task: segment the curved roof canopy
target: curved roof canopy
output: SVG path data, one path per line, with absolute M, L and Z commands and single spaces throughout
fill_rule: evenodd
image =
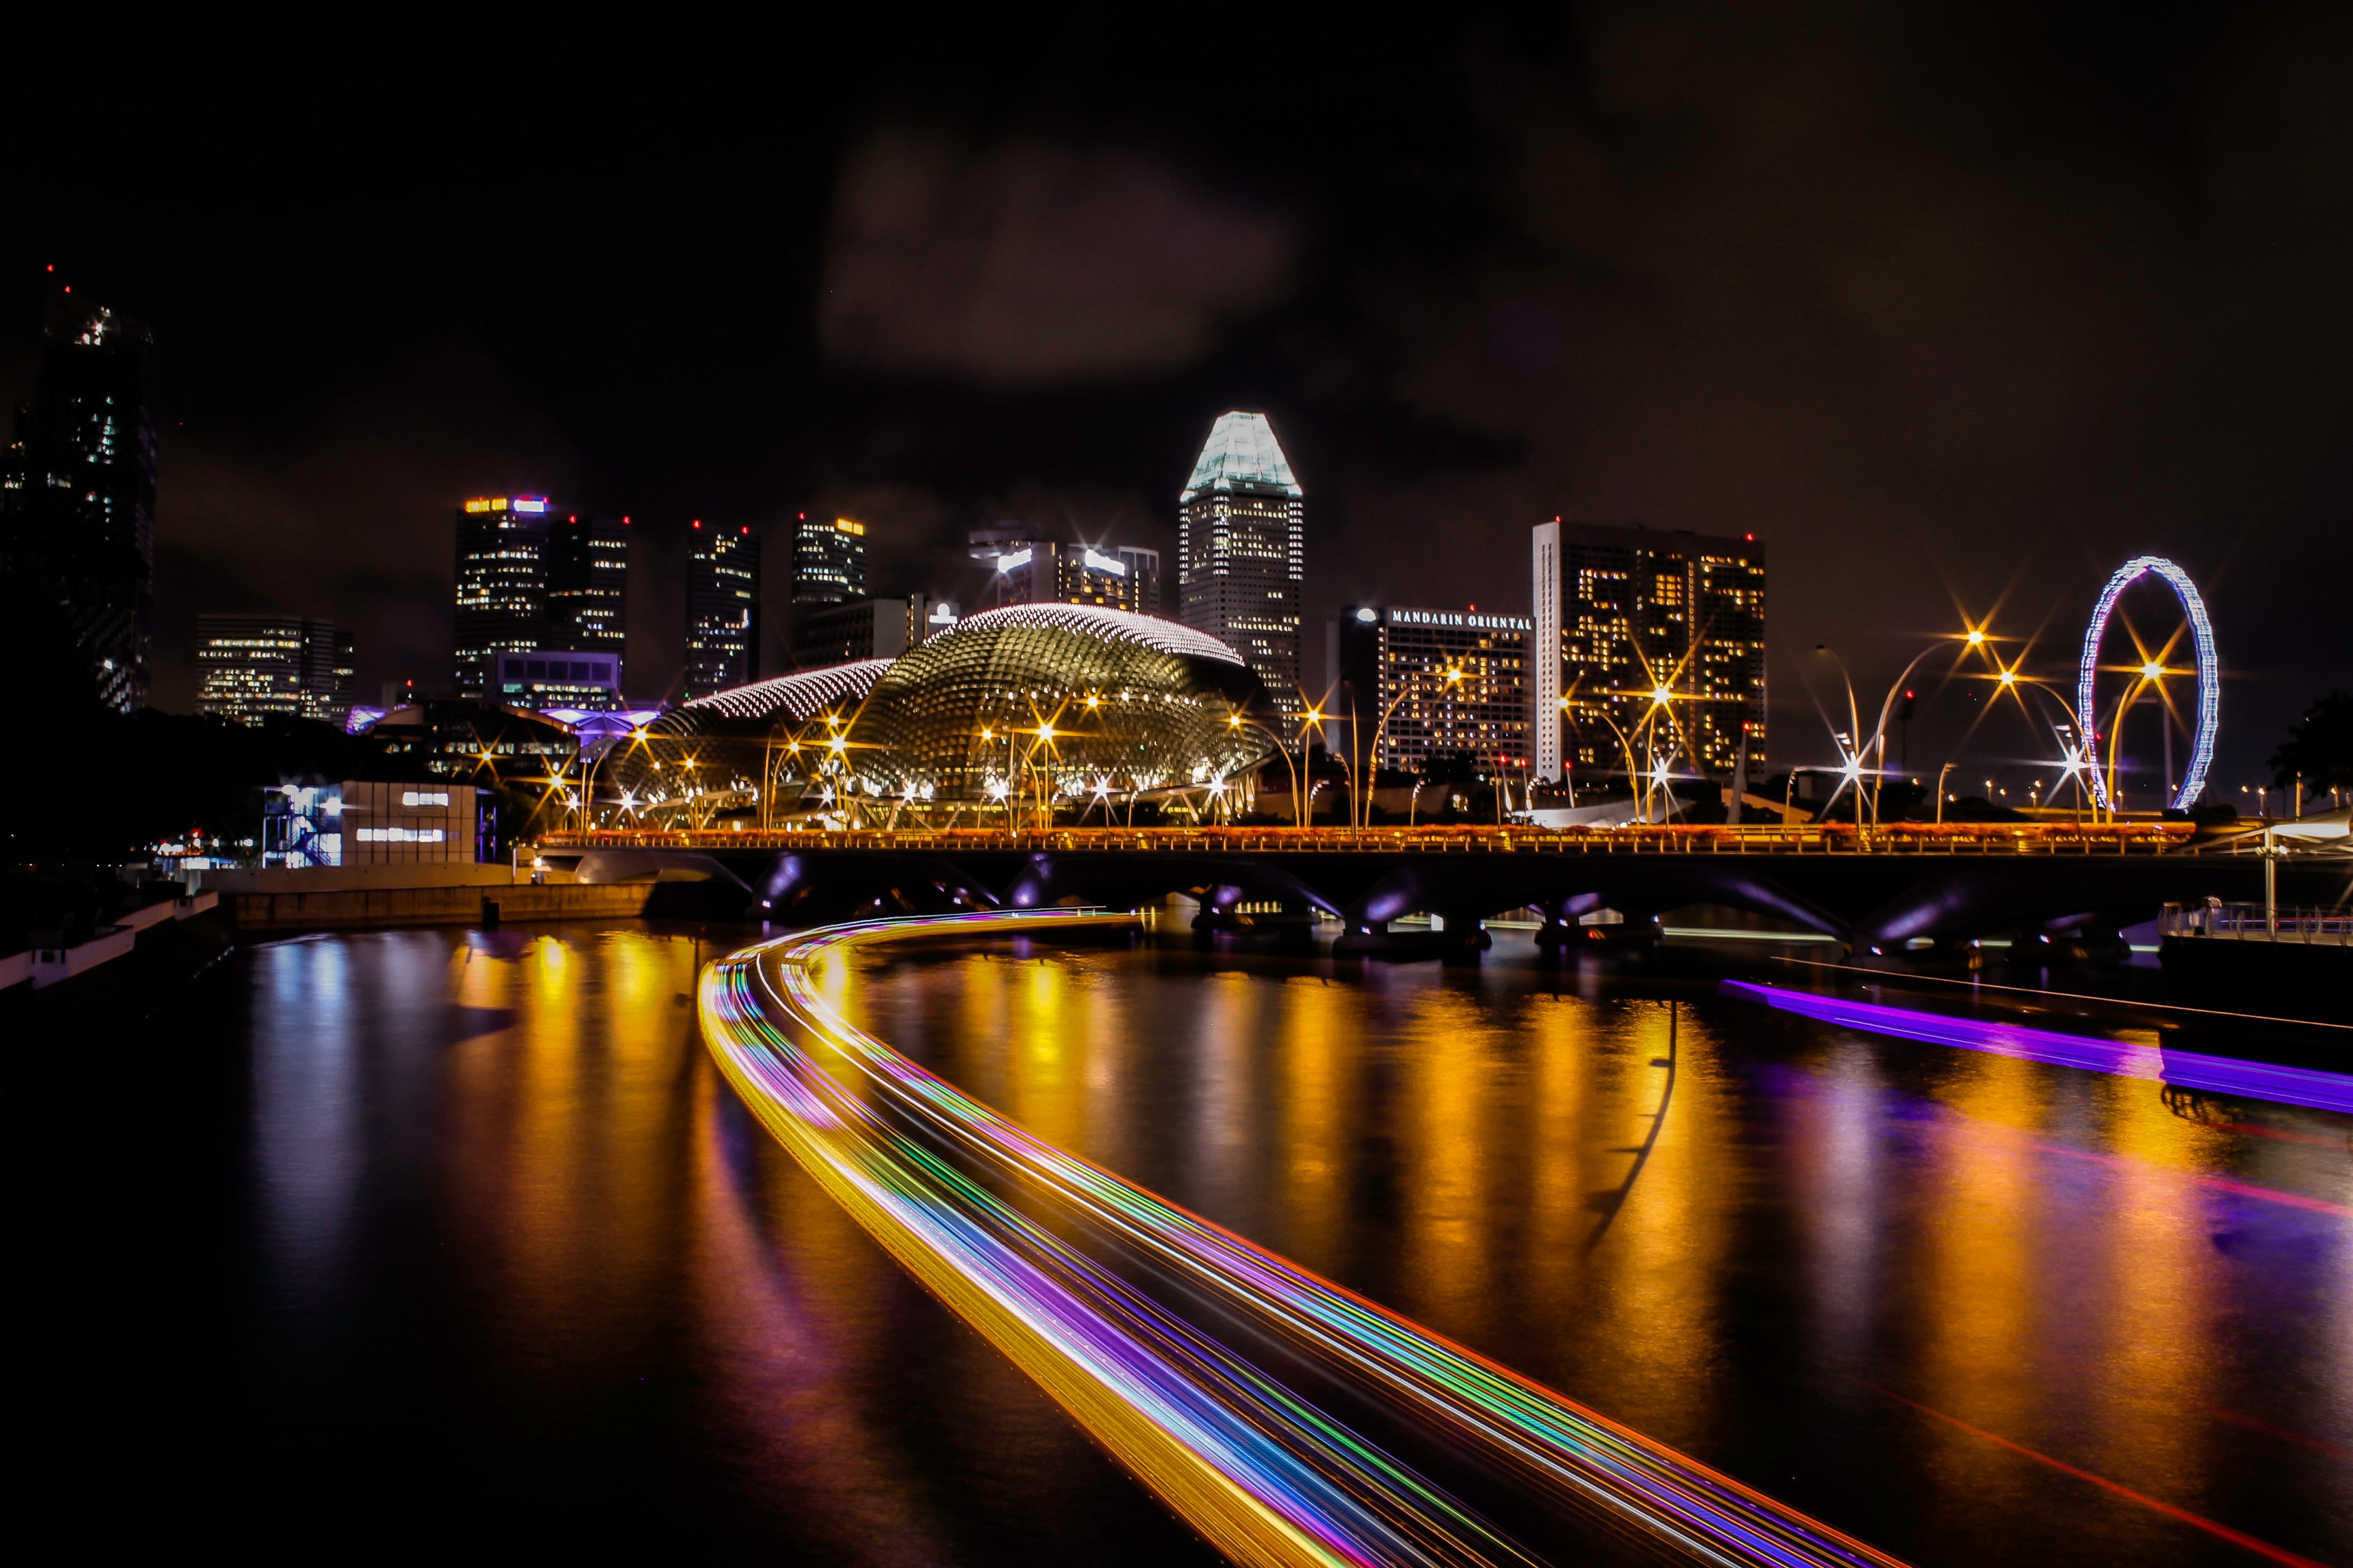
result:
M 884 658 L 796 671 L 697 698 L 682 705 L 685 710 L 707 710 L 712 716 L 735 720 L 758 719 L 784 716 L 803 721 L 832 706 L 862 700 L 892 661 Z
M 1055 602 L 1015 605 L 967 616 L 948 635 L 961 635 L 970 631 L 1021 627 L 1067 630 L 1096 640 L 1126 642 L 1170 654 L 1240 665 L 1244 662 L 1238 653 L 1220 640 L 1180 623 L 1104 606 Z
M 854 730 L 858 771 L 889 794 L 979 801 L 1042 784 L 1061 795 L 1114 794 L 1209 783 L 1253 766 L 1272 750 L 1267 733 L 1248 722 L 1265 701 L 1258 679 L 1227 645 L 1176 623 L 1099 606 L 1036 603 L 977 614 L 905 654 L 876 682 Z
M 1262 687 L 1238 654 L 1224 643 L 1177 623 L 1102 606 L 1042 602 L 976 613 L 901 656 L 797 672 L 701 698 L 664 716 L 615 754 L 606 774 L 640 811 L 694 813 L 715 801 L 756 801 L 764 792 L 839 803 L 860 799 L 990 805 L 1009 796 L 1077 798 L 1211 784 L 1252 768 L 1273 752 Z

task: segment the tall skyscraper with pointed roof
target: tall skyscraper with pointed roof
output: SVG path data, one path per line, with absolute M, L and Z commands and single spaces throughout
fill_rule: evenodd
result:
M 1302 710 L 1300 637 L 1303 552 L 1303 494 L 1264 414 L 1231 411 L 1219 416 L 1179 500 L 1178 580 L 1180 620 L 1238 651 L 1268 689 L 1289 731 Z

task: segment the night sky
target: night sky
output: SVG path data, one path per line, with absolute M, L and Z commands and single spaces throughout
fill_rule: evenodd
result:
M 976 595 L 962 531 L 1007 517 L 1173 551 L 1175 496 L 1216 413 L 1267 410 L 1308 491 L 1307 668 L 1321 672 L 1324 620 L 1354 600 L 1525 609 L 1527 526 L 1548 518 L 1760 535 L 1769 542 L 1776 758 L 1829 760 L 1804 681 L 1826 692 L 1822 641 L 1878 683 L 1966 611 L 2038 641 L 2029 668 L 2063 671 L 2101 579 L 2132 553 L 2173 554 L 2207 585 L 2228 670 L 2218 795 L 2233 799 L 2306 702 L 2353 678 L 2347 564 L 2353 472 L 2353 7 L 1713 6 L 1422 7 L 1358 30 L 1220 7 L 927 16 L 879 5 L 774 17 L 631 6 L 553 27 L 406 10 L 230 26 L 202 16 L 26 37 L 5 95 L 9 172 L 0 243 L 0 396 L 27 393 L 47 267 L 154 327 L 162 364 L 158 704 L 194 707 L 194 616 L 254 607 L 336 616 L 356 629 L 364 700 L 385 679 L 447 680 L 453 506 L 467 493 L 541 492 L 636 520 L 630 684 L 650 697 L 676 681 L 687 520 L 775 526 L 802 510 L 855 514 L 873 527 L 876 591 Z M 1972 710 L 1956 685 L 1912 737 L 1915 766 Z M 1980 734 L 1978 755 L 2049 754 L 2008 719 Z M 770 532 L 770 623 L 782 626 L 784 536 Z M 2178 617 L 2154 595 L 2132 610 L 2160 638 Z

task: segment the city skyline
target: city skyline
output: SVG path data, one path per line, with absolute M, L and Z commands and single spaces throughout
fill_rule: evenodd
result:
M 1772 729 L 1829 753 L 1799 678 L 1817 642 L 1892 678 L 1915 628 L 1987 619 L 2063 667 L 2061 637 L 2118 562 L 2151 552 L 2180 562 L 2206 589 L 2233 673 L 2216 785 L 2253 780 L 2289 721 L 2353 675 L 2323 582 L 2295 566 L 2349 504 L 2331 418 L 2353 321 L 2333 286 L 2326 175 L 2272 179 L 2230 149 L 2262 144 L 2289 171 L 2328 156 L 2295 117 L 2322 112 L 2283 60 L 2331 58 L 2314 18 L 2261 7 L 2111 37 L 2050 24 L 1775 17 L 1749 47 L 1702 19 L 1654 79 L 1634 67 L 1666 23 L 1571 12 L 1528 34 L 1451 16 L 1408 52 L 1375 38 L 1296 48 L 1295 96 L 1134 92 L 1130 72 L 1166 69 L 1077 41 L 1074 68 L 1041 73 L 969 32 L 874 52 L 878 79 L 828 81 L 772 130 L 721 136 L 710 159 L 672 159 L 687 131 L 594 144 L 573 195 L 607 218 L 604 247 L 501 247 L 449 268 L 445 241 L 509 219 L 520 130 L 384 141 L 385 112 L 329 120 L 300 145 L 249 134 L 194 62 L 266 102 L 325 79 L 274 52 L 126 41 L 121 64 L 194 155 L 259 157 L 235 245 L 208 244 L 217 189 L 171 158 L 138 187 L 80 186 L 38 163 L 0 294 L 0 397 L 30 398 L 46 290 L 58 277 L 158 331 L 157 690 L 175 708 L 195 703 L 195 615 L 242 609 L 332 617 L 354 631 L 362 688 L 439 675 L 451 568 L 428 538 L 453 496 L 560 493 L 587 516 L 634 513 L 645 593 L 628 636 L 631 686 L 656 695 L 679 673 L 690 519 L 775 529 L 803 509 L 867 522 L 880 591 L 975 596 L 954 574 L 969 528 L 1023 516 L 1061 536 L 1128 540 L 1175 560 L 1167 501 L 1219 408 L 1265 410 L 1314 483 L 1302 617 L 1310 642 L 1345 603 L 1525 605 L 1495 568 L 1541 519 L 1770 539 L 1777 552 Z M 353 103 L 387 109 L 413 86 L 519 68 L 609 82 L 674 47 L 659 27 L 459 60 L 340 23 L 316 41 Z M 752 228 L 681 254 L 656 189 L 593 172 L 657 157 L 715 211 L 759 169 L 781 183 Z M 1978 63 L 1947 95 L 1832 94 L 1810 119 L 1769 90 L 1787 65 L 1881 84 L 1947 57 Z M 788 629 L 772 569 L 760 668 L 782 668 Z M 1400 72 L 1424 83 L 1402 122 L 1389 110 Z M 1925 704 L 1915 739 L 1970 716 Z
M 23 1209 L 37 1496 L 142 1557 L 221 1537 L 269 1562 L 330 1552 L 831 1563 L 1937 1568 L 1982 1563 L 2353 1563 L 2353 640 L 2343 563 L 2353 506 L 2353 7 L 2292 0 L 1820 6 L 1470 4 L 1414 13 L 602 6 L 441 18 L 376 8 L 38 8 L 11 28 L 0 314 L 0 658 L 28 746 L 0 813 L 0 984 L 42 1188 Z

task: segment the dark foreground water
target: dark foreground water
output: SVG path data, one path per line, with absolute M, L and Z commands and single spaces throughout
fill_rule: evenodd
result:
M 1159 949 L 905 951 L 864 958 L 849 993 L 854 1016 L 1029 1127 L 1786 1501 L 1917 1563 L 2253 1563 L 2279 1553 L 2353 1565 L 2353 1159 L 2347 1119 L 2236 1103 L 2168 1104 L 2157 1086 L 1849 1033 L 1716 996 L 1704 972 L 1563 974 L 1507 937 L 1481 968 L 1352 966 Z M 20 1047 L 11 1110 L 20 1432 L 37 1451 L 26 1500 L 102 1552 L 230 1545 L 260 1556 L 543 1553 L 810 1563 L 1202 1562 L 1208 1554 L 992 1352 L 914 1288 L 736 1108 L 695 1039 L 692 933 L 566 928 L 312 937 L 241 953 L 182 995 L 134 997 Z M 2117 1038 L 2151 1020 L 2108 1009 Z

